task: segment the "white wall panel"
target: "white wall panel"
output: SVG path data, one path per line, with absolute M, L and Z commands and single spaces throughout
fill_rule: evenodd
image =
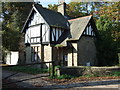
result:
M 52 31 L 52 41 L 54 41 L 54 33 Z
M 61 28 L 59 31 L 59 37 L 60 37 L 62 33 Z
M 31 31 L 31 37 L 36 37 L 40 36 L 40 26 L 33 26 L 35 27 L 30 27 Z
M 40 42 L 40 38 L 37 38 L 37 42 Z
M 45 42 L 46 40 L 45 41 L 46 37 L 46 27 L 43 23 L 42 28 L 42 41 Z
M 49 31 L 50 33 L 50 29 L 46 24 L 46 42 L 49 42 L 50 38 Z
M 90 24 L 89 29 L 89 35 L 91 35 L 92 29 Z
M 57 41 L 59 37 L 58 32 L 59 34 L 58 30 L 60 30 L 56 28 L 56 41 Z
M 89 33 L 88 29 L 89 31 L 89 29 L 87 25 L 86 32 L 87 36 Z
M 30 33 L 29 29 L 26 30 L 25 39 L 25 43 L 30 43 Z
M 25 39 L 25 43 L 27 43 L 27 38 L 28 40 L 27 35 L 27 31 L 26 29 Z

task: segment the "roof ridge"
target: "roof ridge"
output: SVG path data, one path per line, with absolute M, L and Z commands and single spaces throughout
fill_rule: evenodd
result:
M 55 13 L 62 14 L 53 10 L 51 10 L 47 8 L 42 6 L 42 7 L 40 6 L 42 5 L 34 5 L 34 6 L 38 7 L 36 6 L 43 8 L 44 9 L 52 12 Z
M 90 16 L 86 16 L 73 19 L 67 20 L 69 21 L 79 20 L 78 19 L 89 17 L 94 15 L 88 15 Z

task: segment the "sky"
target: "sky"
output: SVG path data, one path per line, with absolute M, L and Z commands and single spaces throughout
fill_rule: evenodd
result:
M 58 4 L 58 1 L 64 1 L 68 4 L 71 0 L 34 0 L 37 1 L 41 1 L 39 2 L 43 5 L 41 6 L 47 7 L 48 4 Z

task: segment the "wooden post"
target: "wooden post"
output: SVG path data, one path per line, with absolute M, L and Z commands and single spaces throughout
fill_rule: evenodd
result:
M 44 62 L 44 47 L 41 43 L 41 61 Z M 43 62 L 41 65 L 41 68 L 43 68 Z
M 42 44 L 42 25 L 45 23 L 41 23 L 40 30 L 40 37 L 41 49 L 41 61 L 44 62 L 44 46 Z M 43 64 L 41 64 L 41 68 L 43 68 Z
M 52 76 L 54 79 L 55 73 L 55 64 L 53 60 L 52 65 Z
M 49 77 L 50 75 L 50 62 L 49 65 L 49 69 L 48 67 L 49 71 Z

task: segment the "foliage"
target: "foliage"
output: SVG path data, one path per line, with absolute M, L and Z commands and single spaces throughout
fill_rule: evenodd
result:
M 15 51 L 19 49 L 19 44 L 21 37 L 20 30 L 21 32 L 24 23 L 32 6 L 31 4 L 33 3 L 29 3 L 23 2 L 25 3 L 19 2 L 3 2 L 2 5 L 3 12 L 1 14 L 2 18 L 2 22 L 3 40 L 2 39 L 3 43 L 3 47 L 7 49 L 8 50 L 10 50 Z
M 119 41 L 120 36 L 119 33 L 120 35 L 119 25 L 120 23 L 118 19 L 119 17 L 117 16 L 119 16 L 117 12 L 118 12 L 118 5 L 116 8 L 116 4 L 117 6 L 119 2 L 112 4 L 109 6 L 107 6 L 107 5 L 101 8 L 98 13 L 100 16 L 101 17 L 97 20 L 97 24 L 96 25 L 99 31 L 100 37 L 100 38 L 96 43 L 97 48 L 98 52 L 97 54 L 99 63 L 101 65 L 116 65 L 118 63 L 118 59 L 117 52 L 119 52 L 120 44 L 120 39 Z
M 58 5 L 54 4 L 55 5 L 49 4 L 48 7 L 49 9 L 57 12 Z
M 120 72 L 115 71 L 111 73 L 111 76 L 120 76 Z
M 86 10 L 87 9 L 82 7 L 83 3 L 81 2 L 70 2 L 67 6 L 67 7 L 66 11 L 67 15 L 74 17 L 78 17 L 88 15 L 88 13 L 84 12 L 83 13 L 83 8 L 85 12 Z
M 58 45 L 55 45 L 55 47 L 62 47 L 64 46 L 60 44 L 56 44 Z
M 95 12 L 95 11 L 99 10 L 100 7 L 105 6 L 103 5 L 107 3 L 104 2 L 70 2 L 70 3 L 66 5 L 66 13 L 68 16 L 75 17 L 79 17 L 88 15 L 93 14 L 96 16 L 97 16 Z M 54 5 L 50 4 L 48 5 L 48 9 L 52 10 L 57 11 L 58 6 L 55 4 Z
M 4 69 L 12 71 L 24 72 L 24 73 L 37 74 L 44 73 L 48 73 L 48 69 L 41 69 L 32 67 L 24 66 L 15 66 L 13 67 L 4 67 Z
M 54 69 L 54 77 L 53 76 L 53 66 L 49 67 L 48 69 L 50 72 L 50 77 L 53 77 L 54 78 L 55 77 L 57 76 L 57 69 L 61 68 L 59 67 L 61 66 L 55 66 Z

